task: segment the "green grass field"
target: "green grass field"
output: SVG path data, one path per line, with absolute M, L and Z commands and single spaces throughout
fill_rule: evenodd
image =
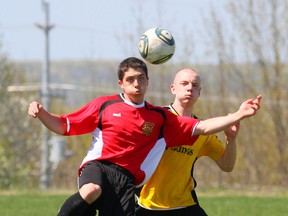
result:
M 272 197 L 268 198 L 262 197 L 247 197 L 243 196 L 239 197 L 228 196 L 226 197 L 201 197 L 200 202 L 202 203 L 202 207 L 204 208 L 208 215 L 215 216 L 251 216 L 281 216 L 288 215 L 288 198 L 280 197 L 282 198 Z
M 229 193 L 221 194 L 213 192 L 206 192 L 198 197 L 202 206 L 205 209 L 209 216 L 264 216 L 281 216 L 288 215 L 288 194 L 259 195 L 257 192 L 253 195 L 249 194 L 234 194 Z M 34 191 L 30 192 L 0 192 L 0 202 L 1 216 L 56 216 L 57 210 L 71 193 L 63 192 Z

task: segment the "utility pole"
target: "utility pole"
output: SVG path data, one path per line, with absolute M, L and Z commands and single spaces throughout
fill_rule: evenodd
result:
M 43 106 L 48 112 L 50 109 L 50 93 L 49 89 L 50 81 L 50 68 L 49 45 L 49 34 L 50 30 L 55 26 L 49 24 L 49 5 L 46 1 L 42 0 L 42 5 L 45 15 L 45 23 L 44 25 L 40 24 L 36 24 L 36 26 L 43 30 L 45 37 L 45 60 L 43 64 L 42 75 L 41 74 L 42 79 L 41 92 L 41 102 Z M 49 158 L 49 142 L 50 133 L 48 129 L 42 124 L 42 136 L 41 159 L 41 173 L 39 185 L 40 189 L 46 189 L 50 186 L 51 176 L 51 170 Z

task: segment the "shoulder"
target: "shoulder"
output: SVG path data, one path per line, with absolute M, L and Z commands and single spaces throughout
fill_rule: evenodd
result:
M 119 100 L 123 101 L 123 100 L 120 96 L 119 94 L 115 94 L 113 95 L 101 96 L 94 99 L 94 100 L 105 101 L 115 100 Z
M 88 103 L 92 104 L 102 104 L 106 102 L 113 101 L 123 101 L 123 99 L 117 94 L 113 95 L 103 96 L 99 96 L 99 97 L 93 99 Z
M 116 94 L 117 95 L 105 96 L 100 96 L 93 99 L 88 102 L 83 108 L 84 109 L 93 111 L 93 112 L 100 109 L 100 108 L 104 106 L 105 107 L 110 104 L 111 104 L 116 101 L 123 101 L 120 96 Z
M 172 115 L 171 111 L 170 113 L 169 111 L 169 107 L 164 106 L 166 107 L 156 106 L 151 104 L 147 102 L 146 103 L 146 108 L 149 109 L 163 113 L 165 115 Z

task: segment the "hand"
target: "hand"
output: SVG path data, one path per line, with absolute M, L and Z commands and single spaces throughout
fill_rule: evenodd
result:
M 42 104 L 38 103 L 40 102 L 34 101 L 32 102 L 31 102 L 28 109 L 28 113 L 31 117 L 36 118 L 37 118 L 40 113 L 43 109 L 43 108 Z
M 254 99 L 249 99 L 241 104 L 240 108 L 239 109 L 240 113 L 241 111 L 243 115 L 243 118 L 251 116 L 255 114 L 260 108 L 260 104 L 262 97 L 261 95 L 258 95 L 256 99 L 252 100 Z
M 236 139 L 237 136 L 240 128 L 240 121 L 237 122 L 237 123 L 225 129 L 224 132 L 228 140 L 228 138 Z

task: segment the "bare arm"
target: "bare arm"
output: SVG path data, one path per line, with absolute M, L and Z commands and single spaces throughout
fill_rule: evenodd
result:
M 237 155 L 237 151 L 236 138 L 239 131 L 240 126 L 240 122 L 237 122 L 236 124 L 229 127 L 230 128 L 225 129 L 226 147 L 224 152 L 220 159 L 216 161 L 216 162 L 220 169 L 226 172 L 231 172 L 234 168 L 236 161 Z
M 36 118 L 38 118 L 47 128 L 53 132 L 54 132 L 61 135 L 65 134 L 66 130 L 66 123 L 63 123 L 63 122 L 59 115 L 57 115 L 47 112 L 39 102 L 35 101 L 31 102 L 28 109 L 28 113 L 31 117 Z
M 252 116 L 256 114 L 260 107 L 260 104 L 262 96 L 260 95 L 255 99 L 249 99 L 242 103 L 238 111 L 229 115 L 225 116 L 218 117 L 212 118 L 206 120 L 200 121 L 195 130 L 193 134 L 193 135 L 210 134 L 219 132 L 223 130 L 241 120 Z

